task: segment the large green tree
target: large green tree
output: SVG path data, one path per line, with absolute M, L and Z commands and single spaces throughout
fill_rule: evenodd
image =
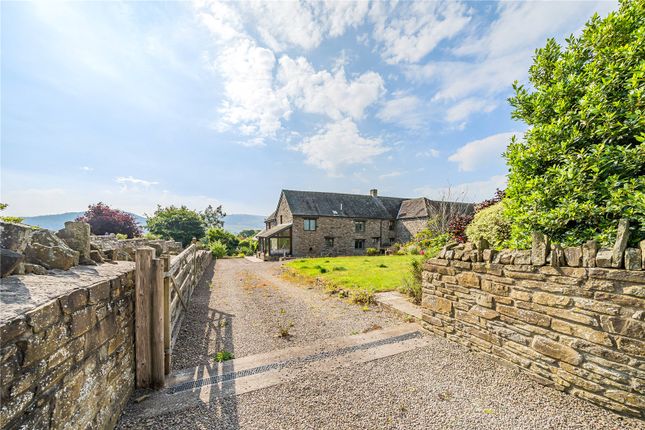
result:
M 515 96 L 508 100 L 514 108 L 513 117 L 529 125 L 523 139 L 513 139 L 505 154 L 510 170 L 508 187 L 504 201 L 506 214 L 512 221 L 512 241 L 519 246 L 528 246 L 531 231 L 542 231 L 563 244 L 579 244 L 594 237 L 606 245 L 614 240 L 618 218 L 629 218 L 632 226 L 632 242 L 645 237 L 645 109 L 643 95 L 645 91 L 645 0 L 621 1 L 619 10 L 602 19 L 597 14 L 588 22 L 580 36 L 567 38 L 567 46 L 561 47 L 551 38 L 543 48 L 537 50 L 529 74 L 530 86 L 514 84 Z
M 205 233 L 205 229 L 201 215 L 197 212 L 189 209 L 185 206 L 177 207 L 173 206 L 165 207 L 158 206 L 153 215 L 147 218 L 147 229 L 152 233 L 160 236 L 166 239 L 172 239 L 181 242 L 183 246 L 187 246 L 191 241 L 193 237 L 199 239 L 203 237 Z

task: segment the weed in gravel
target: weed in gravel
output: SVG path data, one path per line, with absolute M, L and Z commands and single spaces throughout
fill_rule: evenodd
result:
M 292 336 L 290 333 L 290 329 L 294 326 L 294 322 L 290 322 L 286 324 L 280 324 L 278 327 L 278 332 L 276 336 L 280 338 L 288 338 Z
M 453 398 L 453 394 L 449 389 L 438 394 L 438 398 L 443 401 L 447 401 L 452 399 Z
M 362 307 L 362 311 L 364 312 L 368 312 L 370 309 L 371 308 L 367 305 L 365 305 Z
M 340 289 L 338 293 L 338 297 L 341 298 L 347 298 L 349 296 L 349 292 L 345 290 L 341 289 Z
M 218 325 L 222 328 L 227 326 L 228 325 L 228 321 L 224 319 L 223 319 L 219 321 Z
M 286 313 L 285 309 L 281 308 L 279 312 L 281 315 L 287 314 Z
M 225 350 L 216 353 L 214 360 L 217 362 L 222 362 L 230 360 L 234 358 L 234 354 Z
M 361 290 L 357 290 L 352 292 L 350 299 L 351 303 L 357 304 L 368 305 L 374 303 L 374 295 L 372 291 L 365 289 Z
M 486 414 L 492 414 L 494 413 L 493 409 L 489 408 L 486 408 L 482 411 Z

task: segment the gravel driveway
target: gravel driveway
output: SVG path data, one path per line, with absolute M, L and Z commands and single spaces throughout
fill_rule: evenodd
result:
M 255 263 L 244 259 L 224 259 L 217 261 L 214 272 L 210 269 L 194 292 L 187 316 L 182 325 L 173 356 L 173 370 L 196 366 L 208 362 L 218 351 L 225 350 L 234 354 L 236 358 L 293 346 L 306 345 L 316 340 L 344 336 L 363 332 L 378 327 L 388 327 L 402 322 L 374 309 L 366 312 L 358 306 L 349 304 L 328 296 L 318 289 L 294 284 L 279 277 L 282 263 L 274 262 Z M 281 330 L 288 330 L 288 337 L 278 337 Z
M 439 337 L 429 335 L 429 346 L 385 358 L 328 372 L 311 371 L 303 378 L 260 390 L 212 401 L 183 411 L 147 419 L 127 418 L 120 423 L 120 428 L 213 429 L 586 429 L 645 429 L 644 421 L 622 417 L 574 397 L 537 384 L 515 370 L 507 368 L 488 357 L 475 353 Z M 337 337 L 367 330 L 376 325 L 385 327 L 401 323 L 377 311 L 363 312 L 360 307 L 327 298 L 323 293 L 305 286 L 296 286 L 277 277 L 279 263 L 254 263 L 244 260 L 219 260 L 217 267 L 195 291 L 188 317 L 182 328 L 173 365 L 178 368 L 201 364 L 222 347 L 235 353 L 236 357 L 309 343 L 317 339 Z M 293 321 L 289 339 L 275 337 L 279 324 Z

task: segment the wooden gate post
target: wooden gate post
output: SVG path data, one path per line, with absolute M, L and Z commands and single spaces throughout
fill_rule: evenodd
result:
M 170 374 L 172 361 L 171 354 L 171 338 L 172 336 L 170 308 L 171 303 L 170 286 L 170 276 L 168 272 L 170 269 L 170 255 L 162 255 L 164 275 L 163 284 L 164 319 L 164 374 Z
M 164 263 L 162 259 L 154 259 L 152 263 L 152 286 L 151 290 L 152 294 L 151 304 L 152 308 L 151 315 L 151 383 L 154 388 L 161 388 L 164 384 L 165 373 L 164 342 L 164 332 L 165 328 L 164 319 Z
M 150 368 L 151 364 L 150 337 L 150 317 L 152 277 L 152 264 L 155 250 L 150 247 L 142 247 L 135 250 L 135 264 L 136 268 L 135 277 L 135 347 L 136 371 L 136 386 L 139 388 L 147 388 L 150 384 Z

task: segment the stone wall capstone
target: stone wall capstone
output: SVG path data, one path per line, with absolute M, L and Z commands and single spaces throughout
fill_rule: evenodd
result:
M 68 271 L 40 276 L 24 275 L 3 278 L 0 290 L 0 360 L 2 379 L 1 386 L 0 429 L 32 428 L 109 429 L 114 427 L 123 407 L 134 387 L 134 264 L 129 262 L 117 262 L 93 267 L 77 266 Z
M 621 258 L 610 249 L 608 261 L 601 261 L 600 251 L 595 243 L 576 248 L 551 247 L 546 237 L 535 235 L 532 250 L 522 251 L 503 250 L 499 252 L 470 244 L 446 248 L 435 258 L 425 262 L 423 277 L 422 320 L 428 330 L 520 369 L 537 381 L 617 412 L 645 418 L 645 272 L 641 254 L 622 245 L 625 269 L 614 263 Z

